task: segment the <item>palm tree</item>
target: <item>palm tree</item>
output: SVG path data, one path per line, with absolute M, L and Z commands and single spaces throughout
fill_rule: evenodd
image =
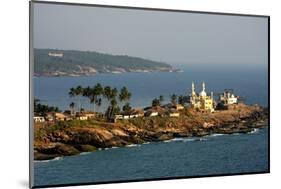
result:
M 181 95 L 179 96 L 178 97 L 178 103 L 182 105 L 184 105 L 184 97 L 185 96 Z
M 169 97 L 171 98 L 171 102 L 172 104 L 176 104 L 177 96 L 178 95 L 173 94 Z
M 130 103 L 126 103 L 123 107 L 122 109 L 124 113 L 125 113 L 130 115 L 132 108 L 130 105 Z
M 119 99 L 121 103 L 125 101 L 127 103 L 128 103 L 131 97 L 131 93 L 128 91 L 126 87 L 122 87 L 124 88 L 121 88 L 119 96 Z
M 164 100 L 164 99 L 163 95 L 161 95 L 159 96 L 160 106 Z
M 104 93 L 102 85 L 99 83 L 97 83 L 94 87 L 94 89 L 93 89 L 96 96 L 95 101 L 94 103 L 99 107 L 100 107 L 102 103 L 102 99 L 101 97 L 103 94 Z
M 152 100 L 152 105 L 153 107 L 161 105 L 160 104 L 160 100 L 157 98 L 156 98 Z
M 95 105 L 97 99 L 97 93 L 95 87 L 91 88 L 89 93 L 90 93 L 88 98 L 90 99 L 90 103 L 94 104 Z M 95 110 L 95 106 L 94 107 L 94 112 Z
M 111 98 L 111 92 L 112 90 L 110 86 L 106 86 L 105 88 L 104 86 L 103 92 L 103 96 L 107 101 L 107 106 L 109 106 L 110 96 Z
M 75 104 L 76 103 L 72 102 L 69 104 L 69 106 L 71 110 L 71 114 L 74 114 L 74 110 Z
M 75 88 L 70 88 L 69 95 L 71 97 L 78 97 L 79 105 L 79 112 L 81 109 L 81 105 L 80 96 L 83 95 L 83 89 L 80 85 Z

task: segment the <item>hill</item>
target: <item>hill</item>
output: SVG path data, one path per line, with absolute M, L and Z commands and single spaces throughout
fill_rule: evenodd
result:
M 115 55 L 107 54 L 96 52 L 84 51 L 68 50 L 46 49 L 34 49 L 34 76 L 62 76 L 66 75 L 69 76 L 90 75 L 98 73 L 113 73 L 136 72 L 169 72 L 176 71 L 168 64 L 164 63 L 145 59 L 137 57 L 133 57 L 124 55 Z

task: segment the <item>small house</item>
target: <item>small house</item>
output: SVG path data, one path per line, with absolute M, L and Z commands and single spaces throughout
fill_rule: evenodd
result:
M 180 113 L 176 111 L 173 111 L 169 113 L 169 117 L 179 117 L 180 115 Z
M 184 108 L 184 106 L 180 104 L 176 104 L 175 107 L 176 110 L 183 110 Z
M 153 110 L 148 110 L 150 111 L 145 112 L 145 116 L 148 117 L 152 117 L 157 116 L 160 114 L 158 112 Z
M 45 122 L 45 118 L 42 116 L 35 116 L 34 119 L 35 124 L 36 123 L 40 123 Z

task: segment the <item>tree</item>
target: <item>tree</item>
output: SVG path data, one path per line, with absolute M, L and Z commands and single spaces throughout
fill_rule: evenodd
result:
M 79 112 L 81 109 L 81 103 L 80 96 L 83 95 L 84 91 L 83 93 L 83 89 L 80 85 L 75 88 L 70 88 L 69 95 L 71 97 L 78 97 L 79 105 Z
M 104 90 L 101 84 L 99 83 L 98 83 L 94 86 L 93 90 L 95 95 L 94 102 L 96 106 L 100 107 L 102 103 L 102 98 L 101 98 L 104 92 Z
M 74 110 L 75 104 L 76 103 L 72 102 L 69 104 L 70 110 L 71 108 L 71 113 L 74 114 Z
M 184 105 L 184 96 L 180 95 L 179 97 L 178 95 L 178 103 L 182 105 Z
M 124 102 L 126 102 L 126 104 L 123 105 L 125 106 L 127 104 L 127 106 L 131 97 L 131 94 L 126 87 L 122 87 L 119 94 L 119 99 L 121 103 Z
M 119 100 L 122 102 L 123 101 L 129 101 L 131 97 L 131 93 L 128 91 L 126 87 L 122 87 L 124 88 L 121 88 L 119 96 Z
M 157 98 L 156 98 L 152 100 L 152 105 L 153 107 L 161 105 L 160 104 L 160 100 Z
M 35 99 L 34 102 L 34 112 L 36 115 L 45 116 L 46 116 L 48 112 L 58 112 L 60 111 L 58 107 L 49 106 L 38 103 L 41 101 L 39 99 Z
M 169 97 L 171 98 L 171 102 L 172 104 L 176 104 L 177 96 L 178 95 L 173 94 Z
M 122 109 L 125 114 L 129 114 L 130 115 L 132 108 L 130 105 L 130 103 L 126 103 L 123 107 Z
M 159 99 L 161 105 L 164 100 L 164 98 L 162 94 L 161 96 L 160 94 Z

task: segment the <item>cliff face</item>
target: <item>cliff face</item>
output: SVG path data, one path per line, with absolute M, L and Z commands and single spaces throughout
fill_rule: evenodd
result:
M 67 122 L 61 122 L 59 125 L 40 128 L 35 128 L 35 141 L 34 145 L 35 155 L 35 159 L 40 160 L 53 158 L 58 156 L 73 155 L 83 152 L 96 150 L 98 148 L 107 148 L 115 146 L 123 146 L 138 143 L 163 141 L 177 137 L 202 136 L 214 133 L 220 133 L 229 134 L 239 132 L 247 132 L 251 131 L 255 128 L 267 125 L 267 115 L 266 111 L 258 107 L 252 106 L 247 106 L 242 104 L 231 110 L 220 111 L 212 114 L 206 114 L 195 112 L 191 110 L 182 110 L 179 118 L 157 117 L 150 117 L 136 118 L 128 120 L 124 120 L 116 123 L 107 123 L 101 120 L 83 121 L 76 121 L 75 123 Z

